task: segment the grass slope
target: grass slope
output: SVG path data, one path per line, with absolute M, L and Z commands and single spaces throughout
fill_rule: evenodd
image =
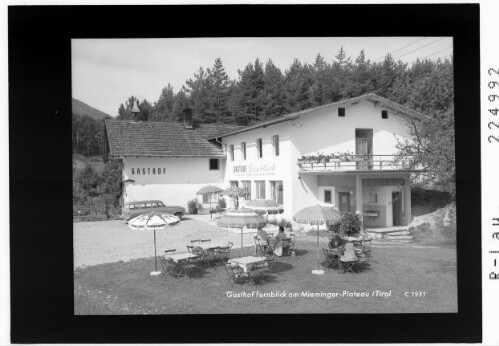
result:
M 254 286 L 250 284 L 240 285 L 230 282 L 226 285 L 228 277 L 223 266 L 202 269 L 200 278 L 190 278 L 155 277 L 148 275 L 154 269 L 154 258 L 147 258 L 130 261 L 105 264 L 77 269 L 74 274 L 75 289 L 74 294 L 75 314 L 151 314 L 236 313 L 424 313 L 457 312 L 456 248 L 409 246 L 379 246 L 373 248 L 370 268 L 358 274 L 343 274 L 338 270 L 327 269 L 325 275 L 319 276 L 310 273 L 316 266 L 316 251 L 314 242 L 303 241 L 296 244 L 296 257 L 277 258 L 272 271 L 272 280 L 262 285 Z M 286 297 L 266 297 L 240 298 L 228 297 L 230 293 L 253 293 L 285 292 Z M 338 293 L 338 297 L 302 297 L 302 291 L 314 293 Z M 343 296 L 344 292 L 368 292 L 370 297 L 364 298 Z M 389 297 L 372 297 L 375 290 L 391 292 Z M 254 253 L 254 247 L 245 249 L 248 255 Z M 424 292 L 424 296 L 411 296 L 413 292 Z M 297 293 L 299 297 L 289 297 L 288 293 Z

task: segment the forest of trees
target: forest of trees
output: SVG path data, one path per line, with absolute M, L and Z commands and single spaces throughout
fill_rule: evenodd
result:
M 140 101 L 132 95 L 118 107 L 118 119 L 134 119 L 131 110 L 135 103 L 141 112 L 138 120 L 147 121 L 182 121 L 183 110 L 189 108 L 193 110 L 194 120 L 203 123 L 225 123 L 245 125 L 258 121 L 270 119 L 285 114 L 372 92 L 425 113 L 431 112 L 436 106 L 445 111 L 452 103 L 452 71 L 453 65 L 451 60 L 416 60 L 411 66 L 400 61 L 395 61 L 389 54 L 381 62 L 372 62 L 366 58 L 362 50 L 359 55 L 353 62 L 346 54 L 342 48 L 331 62 L 327 61 L 318 53 L 313 64 L 303 63 L 296 59 L 284 72 L 269 59 L 265 64 L 258 59 L 246 65 L 243 70 L 239 70 L 237 80 L 231 80 L 226 73 L 221 58 L 216 59 L 212 67 L 205 68 L 201 67 L 187 80 L 180 90 L 175 91 L 169 83 L 164 87 L 156 101 L 150 102 L 145 99 Z M 434 91 L 427 81 L 439 79 L 439 83 L 447 85 L 450 90 L 436 90 L 439 94 L 431 96 L 440 100 L 438 104 L 421 102 L 421 98 Z
M 225 71 L 222 60 L 217 58 L 212 67 L 205 68 L 201 67 L 187 80 L 180 90 L 175 91 L 170 83 L 164 87 L 156 101 L 140 100 L 131 95 L 119 106 L 117 119 L 124 120 L 182 122 L 185 109 L 191 108 L 194 122 L 245 125 L 313 107 L 368 93 L 374 93 L 427 115 L 420 123 L 411 128 L 415 143 L 400 143 L 400 153 L 415 157 L 413 164 L 425 167 L 438 187 L 455 195 L 454 140 L 454 105 L 453 60 L 449 59 L 433 61 L 428 59 L 417 60 L 410 65 L 394 59 L 389 55 L 377 63 L 367 60 L 363 50 L 355 60 L 348 58 L 342 47 L 333 60 L 329 62 L 318 53 L 313 64 L 303 63 L 296 59 L 284 72 L 270 60 L 263 62 L 257 59 L 238 71 L 238 78 L 232 81 Z M 102 122 L 93 122 L 87 119 L 73 119 L 73 139 L 77 133 L 76 152 L 84 154 L 98 154 L 100 149 L 97 144 L 100 139 Z M 131 112 L 135 103 L 141 112 L 136 120 Z M 80 141 L 84 138 L 85 145 Z

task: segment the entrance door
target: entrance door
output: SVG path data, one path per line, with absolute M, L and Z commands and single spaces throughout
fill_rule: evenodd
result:
M 397 191 L 393 191 L 392 194 L 392 200 L 393 220 L 393 226 L 401 226 L 402 224 L 401 215 L 402 209 L 402 205 L 401 192 Z
M 340 192 L 338 193 L 339 201 L 339 210 L 341 213 L 345 213 L 350 212 L 350 193 L 348 192 Z

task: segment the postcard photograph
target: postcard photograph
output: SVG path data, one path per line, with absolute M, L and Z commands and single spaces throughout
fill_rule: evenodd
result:
M 267 314 L 354 314 L 457 313 L 456 194 L 454 111 L 453 36 L 395 36 L 391 37 L 270 37 L 90 39 L 71 39 L 73 204 L 74 315 Z

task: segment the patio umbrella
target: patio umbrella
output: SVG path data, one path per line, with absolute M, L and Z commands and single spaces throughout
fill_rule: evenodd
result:
M 153 275 L 159 275 L 161 272 L 157 269 L 156 238 L 156 229 L 165 229 L 167 226 L 171 226 L 179 223 L 180 219 L 173 215 L 165 213 L 153 212 L 141 215 L 129 221 L 128 225 L 131 229 L 136 230 L 154 230 L 154 238 L 155 260 L 155 271 L 150 273 Z
M 233 210 L 229 211 L 222 216 L 217 222 L 217 226 L 227 228 L 241 228 L 241 254 L 243 254 L 243 233 L 242 231 L 244 227 L 257 229 L 260 225 L 262 227 L 266 225 L 266 221 L 264 220 L 262 216 L 252 211 L 253 210 L 243 208 L 239 210 Z
M 256 212 L 256 213 L 267 214 L 281 214 L 285 211 L 284 210 L 281 206 L 272 200 L 260 199 L 256 199 L 249 201 L 245 204 L 245 208 L 250 209 Z
M 245 188 L 235 187 L 236 186 L 225 189 L 222 193 L 222 194 L 227 196 L 233 198 L 234 200 L 239 197 L 243 197 L 247 195 L 248 195 L 248 191 Z
M 323 206 L 317 205 L 304 208 L 295 214 L 293 218 L 296 222 L 301 223 L 307 223 L 313 225 L 317 225 L 317 270 L 313 270 L 312 273 L 321 275 L 325 272 L 320 269 L 319 258 L 319 225 L 326 224 L 332 224 L 340 220 L 341 216 L 334 208 Z
M 197 192 L 198 195 L 209 195 L 210 210 L 211 210 L 211 206 L 212 200 L 211 195 L 214 194 L 219 193 L 225 191 L 219 187 L 209 185 L 204 187 Z M 211 217 L 212 213 L 210 211 L 210 219 Z

